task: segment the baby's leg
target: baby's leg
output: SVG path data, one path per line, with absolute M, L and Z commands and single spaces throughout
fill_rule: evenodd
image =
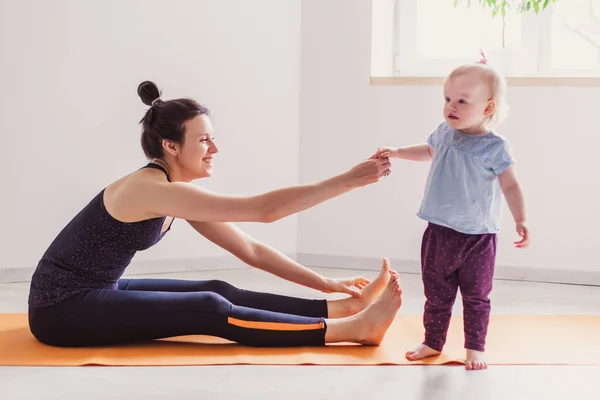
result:
M 485 345 L 491 310 L 489 295 L 492 289 L 496 254 L 496 236 L 492 234 L 474 236 L 471 240 L 471 254 L 459 270 L 459 281 L 461 293 L 463 299 L 465 342 L 465 348 L 467 349 L 466 364 L 466 369 L 486 369 L 487 365 L 484 358 Z
M 455 237 L 456 232 L 446 228 L 430 224 L 424 233 L 421 253 L 422 277 L 426 299 L 424 310 L 423 321 L 425 329 L 425 339 L 423 343 L 405 354 L 408 360 L 416 360 L 440 354 L 445 343 L 452 312 L 452 308 L 455 301 L 458 287 L 458 277 L 454 255 Z

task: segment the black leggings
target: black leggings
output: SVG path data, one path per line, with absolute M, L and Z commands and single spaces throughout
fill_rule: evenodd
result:
M 118 290 L 96 289 L 81 293 L 53 306 L 29 309 L 29 321 L 31 332 L 39 341 L 49 345 L 64 347 L 99 346 L 120 344 L 186 335 L 207 335 L 221 337 L 244 345 L 266 347 L 307 346 L 321 346 L 325 344 L 327 305 L 325 300 L 311 300 L 242 290 L 220 280 L 194 281 L 159 279 L 121 279 L 118 284 Z

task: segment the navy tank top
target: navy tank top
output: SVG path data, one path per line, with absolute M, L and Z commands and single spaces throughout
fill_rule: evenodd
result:
M 56 304 L 76 294 L 93 289 L 116 289 L 118 281 L 131 261 L 136 252 L 150 248 L 158 242 L 171 227 L 172 221 L 165 232 L 161 233 L 166 216 L 130 223 L 121 222 L 111 216 L 106 209 L 103 199 L 104 189 L 68 223 L 51 244 L 40 260 L 32 277 L 28 302 L 31 307 L 44 307 Z M 150 163 L 142 168 L 153 168 L 162 170 L 170 181 L 168 173 L 161 165 Z

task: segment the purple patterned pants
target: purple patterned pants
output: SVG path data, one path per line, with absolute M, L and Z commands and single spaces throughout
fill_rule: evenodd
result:
M 425 339 L 423 343 L 433 349 L 441 351 L 446 341 L 447 332 L 458 288 L 460 288 L 463 301 L 465 348 L 484 352 L 490 313 L 490 304 L 489 295 L 492 289 L 497 239 L 495 234 L 464 234 L 449 228 L 430 223 L 424 232 L 421 251 L 422 277 L 426 300 L 423 319 L 425 330 Z

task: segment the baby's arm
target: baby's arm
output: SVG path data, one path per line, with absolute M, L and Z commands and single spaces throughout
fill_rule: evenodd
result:
M 515 221 L 518 234 L 522 237 L 521 241 L 515 243 L 517 247 L 527 247 L 529 240 L 529 234 L 526 219 L 525 205 L 524 196 L 513 166 L 512 166 L 498 176 L 501 189 L 506 199 L 507 203 Z
M 420 144 L 401 147 L 387 147 L 378 149 L 377 154 L 379 157 L 386 158 L 398 158 L 413 161 L 432 161 L 434 150 L 428 143 L 424 143 Z

